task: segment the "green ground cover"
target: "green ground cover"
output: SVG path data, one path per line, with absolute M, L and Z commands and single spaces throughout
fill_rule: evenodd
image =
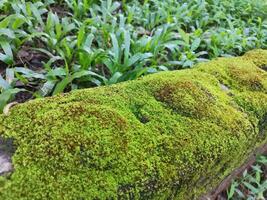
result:
M 162 71 L 192 67 L 195 63 L 222 56 L 236 56 L 255 48 L 266 48 L 267 32 L 267 6 L 265 0 L 149 0 L 142 1 L 134 0 L 113 1 L 109 0 L 47 0 L 43 1 L 37 0 L 30 1 L 18 0 L 0 0 L 0 59 L 1 63 L 0 70 L 1 74 L 0 81 L 1 90 L 0 101 L 0 111 L 4 105 L 12 100 L 22 102 L 30 98 L 48 96 L 76 89 L 107 85 L 137 78 L 144 75 Z
M 236 58 L 222 58 L 206 63 L 199 64 L 196 68 L 178 71 L 157 73 L 137 80 L 116 84 L 112 86 L 87 89 L 74 91 L 68 94 L 61 94 L 49 98 L 32 100 L 26 103 L 17 105 L 10 110 L 8 115 L 0 115 L 0 132 L 2 136 L 13 138 L 17 149 L 13 157 L 14 172 L 1 178 L 0 199 L 104 199 L 196 199 L 214 187 L 235 168 L 245 161 L 249 153 L 258 146 L 266 142 L 267 74 L 265 70 L 267 63 L 267 50 L 257 50 Z

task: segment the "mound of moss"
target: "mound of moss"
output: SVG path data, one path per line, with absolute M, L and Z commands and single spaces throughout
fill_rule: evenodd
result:
M 43 99 L 39 99 L 15 106 L 10 111 L 9 115 L 0 117 L 0 134 L 7 138 L 13 138 L 17 149 L 12 159 L 14 167 L 14 171 L 10 176 L 2 177 L 0 187 L 0 199 L 16 200 L 21 199 L 67 199 L 71 200 L 118 199 L 195 199 L 216 185 L 228 174 L 245 160 L 248 154 L 258 146 L 266 142 L 267 114 L 267 75 L 265 71 L 267 63 L 267 51 L 261 50 L 255 50 L 241 57 L 233 58 L 223 58 L 200 64 L 194 69 L 154 74 L 138 80 L 123 83 L 112 86 L 76 91 L 71 93 Z

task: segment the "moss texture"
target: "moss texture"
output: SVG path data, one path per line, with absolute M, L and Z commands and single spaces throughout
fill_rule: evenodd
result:
M 206 63 L 199 64 L 195 69 L 154 74 L 135 81 L 126 82 L 109 87 L 104 87 L 75 91 L 71 93 L 44 99 L 39 99 L 13 107 L 9 115 L 0 117 L 0 132 L 2 136 L 14 139 L 17 149 L 13 158 L 14 172 L 0 181 L 0 199 L 18 200 L 51 199 L 87 200 L 96 199 L 179 199 L 184 200 L 197 198 L 220 182 L 227 174 L 245 160 L 247 155 L 259 145 L 266 142 L 267 94 L 267 74 L 264 70 L 267 63 L 267 51 L 261 50 L 256 50 L 237 58 L 222 58 Z

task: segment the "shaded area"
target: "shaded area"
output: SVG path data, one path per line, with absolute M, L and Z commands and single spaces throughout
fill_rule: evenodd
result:
M 11 139 L 5 139 L 1 137 L 0 138 L 0 175 L 4 175 L 10 172 L 12 172 L 13 169 L 12 162 L 11 158 L 15 151 L 15 148 L 13 144 L 13 140 Z

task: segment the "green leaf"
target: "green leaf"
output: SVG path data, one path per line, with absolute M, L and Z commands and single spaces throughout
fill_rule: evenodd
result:
M 3 91 L 0 95 L 0 111 L 2 112 L 4 108 L 14 97 L 14 95 L 21 91 L 26 91 L 23 89 L 13 88 L 15 89 L 10 89 Z
M 91 71 L 86 70 L 83 70 L 76 72 L 74 74 L 73 73 L 71 77 L 74 79 L 80 78 L 84 76 L 92 76 L 97 77 L 102 79 L 103 77 Z
M 14 60 L 7 55 L 0 53 L 0 61 L 1 61 L 9 65 L 12 65 L 13 61 Z
M 130 44 L 131 40 L 129 31 L 124 31 L 124 43 L 125 47 L 124 54 L 124 62 L 128 62 L 129 55 L 130 49 Z
M 53 21 L 54 27 L 55 25 L 55 30 L 56 36 L 55 40 L 58 41 L 61 39 L 62 35 L 62 30 L 63 28 L 61 23 L 60 22 L 58 15 L 56 13 L 52 15 L 51 16 Z
M 45 54 L 51 58 L 55 57 L 51 52 L 43 48 L 30 48 L 33 50 L 41 52 Z
M 189 34 L 184 31 L 185 30 L 179 29 L 179 33 L 181 37 L 185 42 L 188 46 L 189 45 L 189 41 L 190 39 Z
M 40 25 L 42 25 L 44 28 L 44 24 L 42 19 L 41 14 L 38 9 L 35 5 L 31 3 L 31 7 L 29 8 L 31 8 L 31 12 L 32 12 L 35 18 L 36 18 Z
M 258 189 L 254 187 L 254 186 L 247 182 L 243 182 L 243 183 L 249 190 L 255 194 L 257 194 L 258 190 Z
M 10 88 L 10 84 L 1 76 L 3 75 L 0 75 L 0 88 L 4 89 L 2 90 L 8 90 L 6 89 Z
M 113 74 L 116 72 L 116 64 L 115 66 L 114 62 L 111 62 L 113 61 L 109 58 L 103 58 L 103 61 L 102 61 L 107 68 L 108 68 L 112 75 Z
M 126 62 L 126 67 L 129 67 L 133 65 L 137 62 L 141 60 L 144 60 L 149 58 L 153 56 L 153 54 L 149 53 L 141 54 L 143 53 L 138 53 L 134 55 L 128 60 L 127 64 Z
M 118 41 L 115 35 L 116 34 L 111 33 L 110 36 L 111 36 L 112 44 L 113 47 L 112 50 L 114 54 L 115 61 L 118 63 L 119 63 L 120 51 Z
M 4 29 L 7 28 L 12 18 L 12 15 L 11 15 L 7 17 L 6 17 L 1 21 L 0 22 L 0 29 Z
M 54 25 L 53 15 L 55 15 L 51 12 L 49 12 L 47 17 L 46 22 L 45 30 L 48 34 L 49 30 L 50 32 L 53 27 Z
M 14 17 L 15 19 L 13 23 L 12 24 L 12 29 L 16 30 L 17 29 L 21 27 L 26 21 L 26 18 L 23 16 L 19 14 L 16 14 Z
M 117 83 L 119 79 L 122 75 L 120 72 L 116 72 L 108 81 L 107 83 L 108 85 Z
M 77 38 L 77 47 L 80 48 L 83 42 L 85 35 L 85 27 L 86 26 L 82 25 L 79 30 Z
M 87 53 L 91 53 L 91 48 L 94 37 L 94 35 L 92 34 L 91 34 L 87 35 L 87 36 L 84 43 L 82 45 L 81 49 L 87 52 Z
M 72 79 L 81 78 L 81 77 L 90 75 L 90 72 L 85 70 L 80 70 L 82 71 L 75 72 L 72 76 L 71 75 Z
M 36 72 L 30 69 L 29 69 L 22 67 L 15 67 L 14 70 L 19 73 L 22 73 L 24 77 L 29 78 L 44 79 L 45 79 L 45 76 L 43 74 L 39 73 Z
M 53 69 L 47 73 L 47 77 L 56 78 L 57 76 L 61 77 L 59 76 L 66 76 L 67 74 L 66 70 L 63 68 L 57 68 Z
M 5 28 L 4 29 L 0 29 L 0 37 L 2 35 L 6 36 L 11 39 L 15 39 L 16 37 L 16 36 L 13 30 Z
M 262 156 L 257 156 L 257 162 L 264 164 L 267 164 L 267 156 L 264 156 L 260 155 Z
M 73 78 L 69 76 L 66 77 L 57 84 L 54 90 L 52 95 L 54 95 L 64 92 L 65 89 L 68 85 L 69 84 L 72 82 Z
M 0 44 L 6 55 L 7 55 L 12 58 L 13 58 L 12 48 L 11 48 L 10 44 L 6 41 L 2 39 L 0 40 Z
M 191 45 L 191 51 L 194 51 L 199 47 L 201 40 L 200 38 L 196 38 Z
M 227 191 L 227 199 L 230 200 L 234 195 L 236 189 L 238 185 L 238 183 L 237 182 L 233 182 L 231 185 L 230 189 L 231 190 Z
M 134 55 L 127 61 L 126 66 L 127 67 L 129 67 L 136 63 L 137 61 L 141 60 L 142 56 L 142 54 L 140 53 L 138 53 Z
M 15 73 L 13 67 L 12 69 L 8 68 L 6 70 L 6 79 L 7 83 L 11 85 L 15 80 Z
M 55 86 L 57 81 L 55 80 L 48 80 L 48 81 L 44 83 L 44 84 L 41 88 L 40 90 L 41 96 L 46 96 L 50 94 Z
M 3 39 L 0 39 L 0 45 L 3 50 L 5 54 L 0 53 L 0 60 L 10 65 L 13 64 L 14 60 L 13 62 L 13 56 L 12 49 L 9 43 L 7 43 L 9 42 Z

